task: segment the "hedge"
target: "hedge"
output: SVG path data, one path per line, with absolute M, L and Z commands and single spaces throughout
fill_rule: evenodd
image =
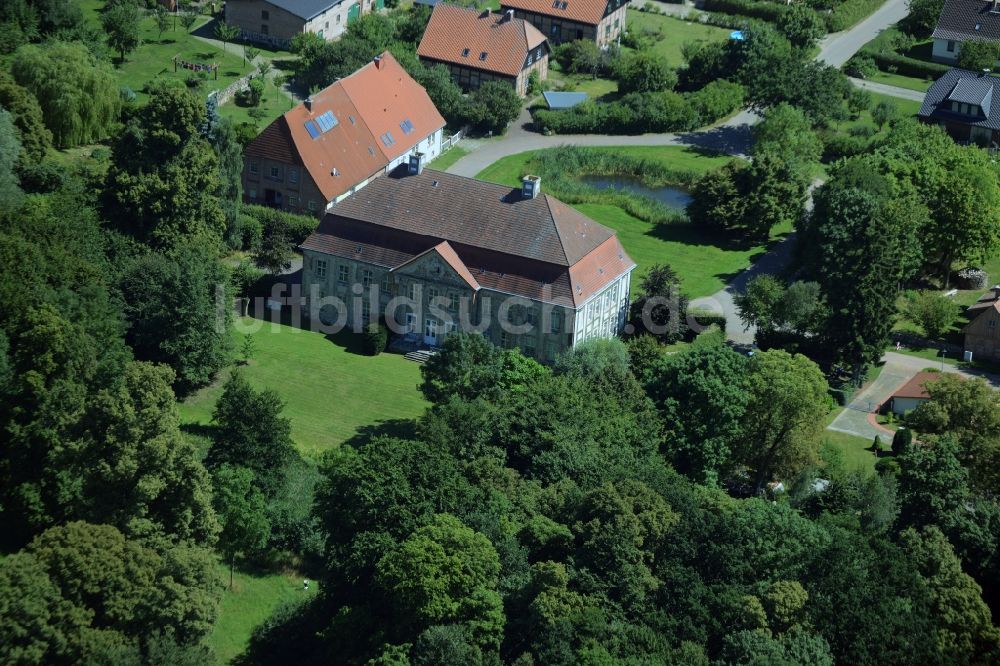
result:
M 661 92 L 657 93 L 630 93 L 616 102 L 603 103 L 590 100 L 568 110 L 537 110 L 534 116 L 535 123 L 543 130 L 560 134 L 575 133 L 630 134 L 688 131 L 716 121 L 742 107 L 744 99 L 744 89 L 739 85 L 723 80 L 715 81 L 692 93 Z
M 761 2 L 753 0 L 704 0 L 702 9 L 706 11 L 734 14 L 759 19 L 770 22 L 774 22 L 786 12 L 786 6 L 769 2 Z
M 825 16 L 829 32 L 838 32 L 851 27 L 871 14 L 883 4 L 884 0 L 847 0 L 834 8 L 831 13 Z
M 304 241 L 316 228 L 318 224 L 317 218 L 311 215 L 302 215 L 264 206 L 252 204 L 243 204 L 240 213 L 262 224 L 264 219 L 272 216 L 281 220 L 288 234 L 289 241 L 297 245 Z
M 863 50 L 859 53 L 872 57 L 880 70 L 887 71 L 889 67 L 894 67 L 896 72 L 902 75 L 925 79 L 928 78 L 937 79 L 952 68 L 946 65 L 919 60 L 890 51 L 880 52 L 872 50 Z
M 724 334 L 726 330 L 726 316 L 705 311 L 701 311 L 694 309 L 687 310 L 687 317 L 689 321 L 693 319 L 702 329 L 706 329 L 713 325 L 717 326 Z

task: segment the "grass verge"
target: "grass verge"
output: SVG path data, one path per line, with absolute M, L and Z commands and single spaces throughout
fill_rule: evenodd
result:
M 465 148 L 460 145 L 456 145 L 438 156 L 428 166 L 437 170 L 445 171 L 452 166 L 459 160 L 470 153 L 471 151 Z

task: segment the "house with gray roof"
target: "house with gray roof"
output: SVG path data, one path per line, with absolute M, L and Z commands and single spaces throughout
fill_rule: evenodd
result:
M 1000 43 L 1000 0 L 946 0 L 933 33 L 932 59 L 938 62 L 954 64 L 961 49 L 961 44 L 967 41 L 986 41 Z
M 918 115 L 923 122 L 939 125 L 958 142 L 969 142 L 984 146 L 1000 146 L 1000 94 L 997 90 L 1000 79 L 988 73 L 953 69 L 936 81 L 927 92 Z
M 346 31 L 347 26 L 362 15 L 384 7 L 384 0 L 227 0 L 225 4 L 225 22 L 240 28 L 242 39 L 284 49 L 297 34 L 308 32 L 314 33 L 329 41 L 336 39 Z

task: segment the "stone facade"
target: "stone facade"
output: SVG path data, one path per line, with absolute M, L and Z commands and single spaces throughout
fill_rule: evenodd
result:
M 982 312 L 966 326 L 964 333 L 964 350 L 973 352 L 973 359 L 992 360 L 1000 360 L 1000 335 L 998 331 L 1000 327 L 1000 314 L 995 307 L 990 307 Z
M 602 48 L 616 42 L 626 27 L 626 15 L 627 3 L 620 0 L 610 0 L 605 15 L 597 25 L 590 24 L 569 20 L 559 16 L 532 12 L 506 6 L 501 2 L 501 10 L 513 9 L 515 17 L 525 20 L 535 26 L 551 43 L 556 44 L 577 40 L 593 40 Z
M 225 19 L 228 24 L 238 26 L 242 31 L 242 37 L 247 40 L 286 48 L 293 37 L 304 32 L 312 32 L 329 41 L 337 39 L 346 31 L 347 25 L 359 16 L 384 7 L 384 0 L 341 0 L 330 4 L 329 8 L 311 19 L 305 19 L 264 0 L 228 0 L 225 4 Z
M 497 346 L 520 349 L 523 354 L 543 362 L 553 362 L 558 354 L 590 338 L 616 336 L 625 324 L 630 294 L 630 272 L 624 274 L 579 307 L 566 307 L 482 288 L 476 291 L 439 255 L 430 251 L 399 267 L 393 268 L 305 249 L 303 256 L 302 292 L 314 314 L 326 325 L 342 324 L 359 329 L 371 321 L 395 319 L 394 332 L 406 333 L 426 346 L 439 346 L 447 335 L 456 330 L 468 330 L 482 334 Z

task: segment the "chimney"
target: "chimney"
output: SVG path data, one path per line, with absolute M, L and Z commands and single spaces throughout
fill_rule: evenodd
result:
M 373 60 L 376 69 L 381 69 L 382 65 L 381 58 L 381 56 L 375 56 Z
M 501 19 L 501 23 L 512 21 L 514 17 L 514 9 L 509 9 L 504 12 L 504 14 Z
M 488 18 L 492 16 L 492 9 L 490 8 L 486 8 L 482 13 L 479 18 Z
M 425 167 L 426 155 L 422 152 L 416 151 L 409 156 L 408 169 L 408 175 L 420 175 Z
M 521 194 L 523 199 L 535 199 L 540 193 L 541 178 L 539 176 L 531 175 L 525 175 L 522 179 Z
M 313 102 L 313 100 L 311 96 L 307 98 L 306 98 L 304 102 L 305 109 L 310 112 L 312 112 Z

